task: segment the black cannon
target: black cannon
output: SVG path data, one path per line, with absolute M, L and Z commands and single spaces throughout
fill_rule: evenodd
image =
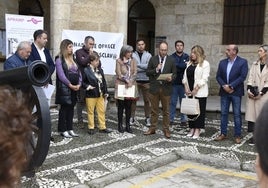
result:
M 45 95 L 43 90 L 40 86 L 46 85 L 49 81 L 50 77 L 49 68 L 47 64 L 39 60 L 32 62 L 29 66 L 21 67 L 13 69 L 0 72 L 0 85 L 9 85 L 15 88 L 20 89 L 26 94 L 29 101 L 28 104 L 31 111 L 32 109 L 32 121 L 33 127 L 32 136 L 27 147 L 27 158 L 29 163 L 26 171 L 34 171 L 34 169 L 42 165 L 47 155 L 49 147 L 50 142 L 51 130 L 51 124 L 50 111 L 46 96 Z

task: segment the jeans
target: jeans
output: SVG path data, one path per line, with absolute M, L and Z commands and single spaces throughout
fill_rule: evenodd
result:
M 176 108 L 178 100 L 179 97 L 179 102 L 181 105 L 182 98 L 185 98 L 185 94 L 184 87 L 183 85 L 173 85 L 172 87 L 172 91 L 170 107 L 170 118 L 169 116 L 170 122 L 173 122 L 174 120 L 174 118 L 176 114 Z M 180 116 L 180 118 L 181 122 L 185 122 L 187 121 L 187 117 L 186 115 L 181 113 Z
M 234 118 L 234 136 L 236 137 L 240 137 L 241 135 L 242 120 L 241 117 L 241 96 L 234 96 L 231 95 L 227 96 L 221 96 L 221 134 L 227 135 L 227 133 L 228 117 L 230 104 L 232 103 L 233 114 Z

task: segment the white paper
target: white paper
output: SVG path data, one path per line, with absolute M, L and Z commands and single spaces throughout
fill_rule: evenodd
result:
M 105 96 L 104 101 L 104 106 L 105 112 L 107 110 L 108 100 Z
M 167 78 L 172 76 L 172 73 L 167 73 L 169 74 L 160 74 L 158 78 L 156 79 L 159 80 L 166 80 Z
M 134 97 L 135 95 L 135 85 L 134 85 L 130 87 L 126 88 L 125 85 L 118 85 L 118 97 Z

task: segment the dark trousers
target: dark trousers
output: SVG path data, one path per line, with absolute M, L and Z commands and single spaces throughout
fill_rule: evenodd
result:
M 68 105 L 62 104 L 60 107 L 58 121 L 58 131 L 61 132 L 67 131 L 69 130 L 73 130 L 73 123 L 74 109 L 74 105 Z
M 248 121 L 248 132 L 254 132 L 254 128 L 255 124 L 254 122 Z
M 80 88 L 80 89 L 77 93 L 77 102 L 76 106 L 77 110 L 77 114 L 78 122 L 81 123 L 83 122 L 83 117 L 82 113 L 83 109 L 85 106 L 85 92 L 86 92 L 84 88 Z
M 125 116 L 126 122 L 126 126 L 130 125 L 129 124 L 131 114 L 131 110 L 132 100 L 126 99 L 122 100 L 117 100 L 118 104 L 117 103 L 118 111 L 118 124 L 121 125 L 122 125 L 123 117 L 123 113 L 125 109 Z
M 162 126 L 163 130 L 169 130 L 169 122 L 170 124 L 169 117 L 169 113 L 170 107 L 169 109 L 170 103 L 170 96 L 168 95 L 164 95 L 163 90 L 165 89 L 161 87 L 158 93 L 153 93 L 155 94 L 150 93 L 151 111 L 151 126 L 150 128 L 154 130 L 156 129 L 158 123 L 159 111 L 159 102 L 161 101 L 162 108 L 163 120 Z
M 188 121 L 189 125 L 189 128 L 197 128 L 204 129 L 205 127 L 205 116 L 206 110 L 207 98 L 202 98 L 194 97 L 199 100 L 200 112 L 200 114 L 198 118 L 194 121 Z M 192 119 L 192 118 L 196 117 L 194 116 L 188 115 L 188 117 Z

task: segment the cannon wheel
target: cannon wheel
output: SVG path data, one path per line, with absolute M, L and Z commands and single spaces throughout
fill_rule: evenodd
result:
M 33 129 L 29 144 L 27 147 L 27 155 L 29 163 L 26 172 L 34 172 L 36 168 L 41 166 L 43 163 L 48 153 L 50 143 L 51 131 L 51 122 L 49 106 L 45 95 L 42 88 L 41 87 L 31 86 L 30 91 L 30 100 L 29 104 L 32 111 L 32 119 Z

